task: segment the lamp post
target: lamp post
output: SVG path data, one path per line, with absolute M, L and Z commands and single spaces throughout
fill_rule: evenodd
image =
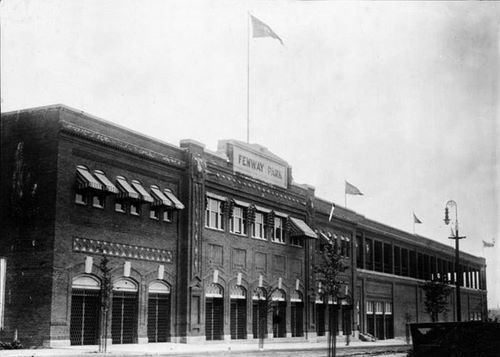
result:
M 460 270 L 459 253 L 459 240 L 467 237 L 463 236 L 459 236 L 458 215 L 457 205 L 455 201 L 449 200 L 446 205 L 445 210 L 445 216 L 444 221 L 447 226 L 450 222 L 449 215 L 449 208 L 455 207 L 455 232 L 452 231 L 452 235 L 449 239 L 455 239 L 455 268 L 456 276 L 455 280 L 456 292 L 456 321 L 459 322 L 461 321 L 461 303 L 460 288 L 462 281 L 462 275 Z

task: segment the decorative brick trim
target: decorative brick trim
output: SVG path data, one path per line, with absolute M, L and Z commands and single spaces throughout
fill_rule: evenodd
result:
M 120 140 L 97 132 L 62 120 L 62 131 L 71 135 L 82 137 L 88 140 L 104 144 L 113 148 L 131 153 L 150 159 L 182 168 L 186 166 L 185 162 L 176 158 L 158 153 L 154 151 L 129 143 Z
M 173 257 L 172 251 L 154 248 L 117 243 L 77 237 L 73 237 L 73 251 L 77 252 L 93 254 L 103 254 L 111 256 L 159 262 L 168 263 L 172 263 Z

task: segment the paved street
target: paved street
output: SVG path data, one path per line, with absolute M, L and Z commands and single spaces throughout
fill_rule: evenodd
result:
M 228 343 L 209 343 L 194 345 L 167 343 L 160 343 L 141 345 L 137 344 L 131 345 L 110 345 L 106 354 L 98 353 L 97 346 L 77 346 L 46 349 L 5 350 L 0 352 L 1 357 L 29 357 L 68 356 L 72 357 L 107 356 L 117 357 L 148 356 L 154 357 L 167 356 L 191 357 L 204 356 L 212 356 L 223 357 L 228 356 L 249 357 L 253 356 L 266 357 L 304 356 L 319 357 L 326 357 L 326 343 L 322 342 L 315 343 L 306 341 L 286 343 L 267 342 L 263 350 L 259 350 L 257 343 L 252 341 L 247 343 L 237 343 L 229 345 Z M 337 356 L 366 356 L 370 355 L 385 356 L 394 356 L 401 357 L 406 356 L 406 352 L 410 347 L 401 340 L 395 339 L 386 341 L 368 342 L 354 341 L 347 347 L 343 341 L 338 343 Z

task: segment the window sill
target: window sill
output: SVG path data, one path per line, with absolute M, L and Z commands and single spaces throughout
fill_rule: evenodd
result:
M 252 236 L 251 238 L 254 239 L 262 241 L 268 241 L 268 239 L 266 238 L 264 238 Z
M 104 206 L 96 205 L 92 205 L 93 208 L 102 209 L 104 209 Z
M 223 229 L 212 227 L 205 226 L 205 228 L 211 230 L 219 232 L 225 232 L 225 230 Z
M 286 243 L 281 241 L 275 240 L 271 240 L 272 243 L 274 243 L 282 245 L 286 245 Z
M 246 238 L 248 237 L 248 234 L 242 233 L 232 232 L 228 232 L 232 235 Z
M 83 206 L 85 206 L 88 204 L 86 202 L 80 201 L 75 201 L 75 204 Z

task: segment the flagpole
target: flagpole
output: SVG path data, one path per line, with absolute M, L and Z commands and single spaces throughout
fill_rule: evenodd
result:
M 249 93 L 250 87 L 250 53 L 249 55 L 250 49 L 250 13 L 248 10 L 247 19 L 247 145 L 249 142 L 249 118 L 250 112 L 249 105 L 250 97 Z

